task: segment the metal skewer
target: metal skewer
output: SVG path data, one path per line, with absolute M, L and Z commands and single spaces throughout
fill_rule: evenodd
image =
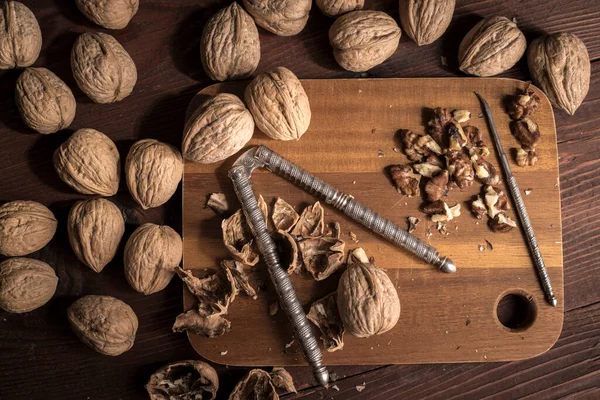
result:
M 482 103 L 484 112 L 499 156 L 501 165 L 510 191 L 513 199 L 516 205 L 517 213 L 522 224 L 530 251 L 548 303 L 554 307 L 557 307 L 557 300 L 552 287 L 549 276 L 540 251 L 525 205 L 515 178 L 512 172 L 506 155 L 504 151 L 497 131 L 494 123 L 490 107 L 487 102 L 479 93 L 475 92 L 476 95 Z

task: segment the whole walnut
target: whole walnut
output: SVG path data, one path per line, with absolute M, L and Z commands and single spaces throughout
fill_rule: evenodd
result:
M 396 289 L 385 272 L 372 264 L 356 263 L 349 265 L 347 269 L 342 275 L 339 281 L 337 293 L 337 303 L 343 325 L 348 332 L 357 337 L 368 337 L 381 334 L 390 330 L 396 325 L 400 315 L 400 303 Z
M 120 172 L 120 157 L 114 142 L 104 134 L 96 130 L 86 128 L 77 131 L 55 151 L 53 159 L 55 169 L 62 180 L 77 191 L 83 194 L 95 194 L 108 197 L 116 194 L 119 188 Z
M 527 45 L 525 37 L 514 22 L 505 17 L 496 16 L 484 18 L 469 31 L 462 41 L 459 48 L 459 69 L 468 74 L 478 76 L 492 76 L 497 75 L 509 69 L 519 61 L 525 52 Z
M 306 24 L 312 4 L 312 0 L 242 0 L 246 9 L 253 17 L 257 24 L 268 31 L 280 36 L 290 36 L 295 35 L 302 31 Z
M 121 101 L 131 93 L 137 80 L 137 72 L 135 64 L 129 55 L 116 39 L 110 35 L 98 32 L 87 32 L 80 35 L 76 40 L 71 53 L 71 66 L 74 78 L 81 90 L 96 103 L 111 103 Z
M 224 81 L 230 79 L 243 79 L 249 77 L 257 68 L 260 58 L 260 44 L 258 31 L 252 18 L 238 3 L 234 2 L 229 6 L 222 9 L 212 16 L 203 29 L 201 43 L 201 58 L 204 69 L 209 77 L 213 80 Z
M 139 0 L 76 0 L 77 7 L 88 19 L 95 23 L 108 29 L 121 29 L 125 28 L 133 17 L 137 12 L 139 7 Z
M 101 272 L 106 265 L 114 258 L 125 230 L 124 219 L 120 209 L 111 201 L 100 198 L 80 201 L 74 204 L 69 213 L 67 225 L 69 241 L 74 252 L 79 260 L 96 272 Z
M 76 102 L 71 90 L 60 78 L 46 68 L 27 68 L 19 77 L 16 84 L 15 100 L 22 119 L 31 129 L 43 134 L 50 134 L 66 128 L 71 124 L 75 116 L 76 108 Z
M 179 399 L 184 400 L 188 399 L 209 400 L 214 400 L 219 387 L 219 382 L 218 375 L 214 368 L 205 362 L 194 360 L 185 360 L 168 364 L 158 369 L 150 378 L 145 387 L 150 397 L 150 400 L 166 400 Z
M 362 9 L 364 6 L 364 0 L 316 0 L 315 2 L 317 6 L 326 16 L 334 18 L 349 12 Z
M 20 2 L 12 1 L 3 1 L 0 5 L 0 70 L 28 67 L 36 61 L 40 53 L 42 42 L 42 37 L 39 25 L 35 16 L 30 9 Z
M 18 200 L 3 204 L 0 208 L 0 255 L 9 256 L 23 256 L 34 252 L 44 247 L 53 237 L 56 231 L 57 225 L 57 221 L 54 215 L 48 208 L 41 204 L 33 201 L 24 201 Z
M 145 209 L 157 207 L 167 202 L 175 192 L 182 178 L 183 170 L 182 156 L 174 146 L 151 139 L 143 139 L 133 144 L 129 151 L 126 161 L 125 168 L 126 181 L 130 192 L 135 201 Z
M 307 130 L 310 124 L 311 114 L 309 100 L 301 83 L 293 72 L 283 67 L 277 67 L 258 76 L 245 88 L 245 100 L 258 128 L 269 137 L 278 140 L 298 140 Z
M 534 82 L 548 97 L 554 105 L 572 115 L 582 103 L 588 92 L 590 84 L 591 66 L 586 46 L 581 40 L 571 33 L 563 32 L 535 39 L 528 48 L 528 66 Z
M 419 46 L 430 44 L 442 36 L 448 27 L 452 19 L 456 0 L 400 0 L 400 22 L 407 35 Z
M 127 351 L 133 346 L 138 326 L 138 319 L 131 307 L 122 301 L 110 296 L 87 295 L 77 300 L 67 309 L 67 317 L 74 332 L 79 338 L 83 342 L 91 348 L 104 355 L 117 356 Z
M 384 12 L 378 11 L 361 11 L 351 12 L 342 16 L 336 20 L 329 30 L 329 39 L 337 63 L 344 69 L 355 72 L 361 72 L 366 71 L 382 63 L 390 57 L 397 49 L 401 35 L 401 30 L 395 20 Z
M 184 127 L 182 149 L 183 157 L 187 160 L 204 164 L 217 162 L 225 159 L 236 153 L 244 147 L 252 137 L 254 130 L 254 121 L 251 114 L 238 97 L 232 94 L 222 93 L 207 100 L 191 114 Z
M 182 258 L 182 240 L 178 233 L 168 226 L 146 223 L 135 230 L 126 244 L 124 252 L 124 265 L 126 278 L 130 285 L 137 291 L 148 295 L 164 289 L 170 282 Z
M 38 260 L 27 258 L 11 258 L 0 263 L 0 308 L 11 313 L 25 313 L 36 309 L 47 303 L 53 296 L 56 290 L 58 282 L 58 278 L 52 268 L 44 262 Z

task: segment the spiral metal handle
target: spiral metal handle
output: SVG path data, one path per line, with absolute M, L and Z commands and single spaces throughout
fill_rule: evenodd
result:
M 350 195 L 341 192 L 291 162 L 265 146 L 259 146 L 256 151 L 254 157 L 271 171 L 281 176 L 341 211 L 350 218 L 391 242 L 411 252 L 421 259 L 447 273 L 452 273 L 456 271 L 456 266 L 449 258 L 440 256 L 436 250 L 419 239 L 367 207 L 358 202 Z
M 319 384 L 326 386 L 329 380 L 328 370 L 322 364 L 322 357 L 317 340 L 300 302 L 293 287 L 287 271 L 281 265 L 277 251 L 276 245 L 267 230 L 266 222 L 253 192 L 250 177 L 247 167 L 243 165 L 237 165 L 230 170 L 229 175 L 234 184 L 234 188 L 259 249 L 268 267 L 269 274 L 275 287 L 281 307 L 290 321 L 295 337 L 299 343 L 305 358 L 312 368 L 314 376 Z

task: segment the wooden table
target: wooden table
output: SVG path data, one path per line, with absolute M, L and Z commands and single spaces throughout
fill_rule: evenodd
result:
M 69 68 L 70 49 L 79 32 L 96 28 L 81 15 L 70 0 L 26 0 L 41 24 L 44 41 L 41 55 L 35 66 L 49 67 L 72 88 L 78 103 L 77 116 L 70 130 L 47 136 L 33 134 L 19 119 L 12 95 L 19 71 L 0 71 L 0 200 L 31 199 L 49 205 L 60 221 L 57 235 L 47 247 L 32 256 L 53 264 L 61 281 L 56 296 L 46 307 L 24 315 L 0 314 L 0 399 L 147 399 L 143 386 L 153 371 L 167 362 L 196 357 L 185 335 L 171 333 L 171 323 L 182 308 L 182 287 L 176 279 L 162 292 L 146 297 L 133 291 L 124 279 L 121 262 L 122 248 L 115 261 L 99 275 L 78 262 L 67 243 L 65 218 L 73 201 L 83 198 L 60 181 L 52 167 L 51 154 L 76 128 L 91 127 L 105 132 L 116 142 L 123 158 L 132 142 L 149 136 L 179 146 L 186 106 L 197 91 L 211 83 L 202 70 L 199 55 L 199 37 L 206 20 L 228 1 L 142 0 L 139 13 L 125 30 L 112 33 L 130 53 L 138 68 L 139 78 L 132 96 L 115 105 L 94 105 L 76 86 Z M 562 335 L 554 348 L 538 358 L 510 363 L 333 367 L 339 390 L 315 387 L 308 367 L 290 368 L 300 393 L 285 398 L 325 399 L 456 398 L 600 398 L 600 246 L 600 161 L 600 5 L 597 0 L 459 1 L 451 26 L 440 41 L 420 49 L 404 36 L 393 58 L 362 76 L 385 77 L 459 76 L 456 56 L 461 37 L 483 16 L 500 15 L 515 17 L 529 40 L 545 32 L 569 31 L 578 35 L 587 45 L 592 63 L 592 87 L 584 103 L 573 117 L 556 110 L 560 157 L 565 275 L 565 321 Z M 130 303 L 141 320 L 134 349 L 117 358 L 97 355 L 79 342 L 70 329 L 64 311 L 77 297 L 87 294 L 109 294 Z M 282 65 L 292 69 L 300 78 L 355 78 L 361 75 L 342 70 L 334 61 L 326 36 L 331 22 L 315 8 L 303 33 L 286 39 L 261 31 L 262 58 L 258 72 Z M 113 200 L 126 211 L 128 235 L 141 222 L 165 223 L 181 230 L 181 192 L 177 193 L 165 207 L 146 211 L 135 205 L 124 186 Z M 221 380 L 220 399 L 226 399 L 232 387 L 248 370 L 215 365 Z M 398 19 L 397 1 L 366 1 L 368 8 L 386 11 Z M 525 61 L 501 76 L 529 79 Z M 365 384 L 361 393 L 355 387 Z

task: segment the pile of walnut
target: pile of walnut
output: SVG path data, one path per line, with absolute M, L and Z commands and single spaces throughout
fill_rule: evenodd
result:
M 540 132 L 538 126 L 531 118 L 537 110 L 540 100 L 538 96 L 527 86 L 521 93 L 511 97 L 507 107 L 508 114 L 513 120 L 510 124 L 510 128 L 512 133 L 521 144 L 521 148 L 514 149 L 515 161 L 520 167 L 532 166 L 536 164 L 538 160 L 538 155 L 536 151 L 536 146 L 540 138 Z
M 412 163 L 401 165 L 393 165 L 389 167 L 389 172 L 398 192 L 408 197 L 421 195 L 421 179 L 427 179 L 424 188 L 426 201 L 422 208 L 424 212 L 430 216 L 432 221 L 438 223 L 438 230 L 443 231 L 443 222 L 452 220 L 461 214 L 459 203 L 449 206 L 443 199 L 454 186 L 463 189 L 472 185 L 476 180 L 481 183 L 486 201 L 485 205 L 480 195 L 472 204 L 472 211 L 478 219 L 488 212 L 490 228 L 496 232 L 507 232 L 517 225 L 505 212 L 510 208 L 509 202 L 500 200 L 506 198 L 503 192 L 495 187 L 501 183 L 500 174 L 486 158 L 491 153 L 483 141 L 481 132 L 477 127 L 470 125 L 462 125 L 469 121 L 471 114 L 468 110 L 455 110 L 450 113 L 447 108 L 434 108 L 425 133 L 417 133 L 405 129 L 398 132 L 404 153 Z

